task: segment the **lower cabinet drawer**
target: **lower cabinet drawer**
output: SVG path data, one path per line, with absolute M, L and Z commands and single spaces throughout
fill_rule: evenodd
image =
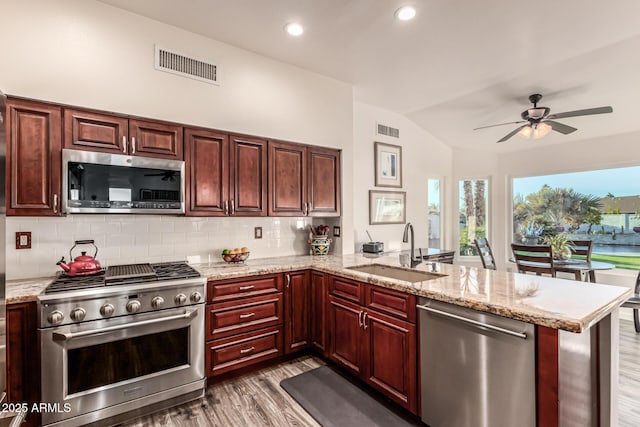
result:
M 278 293 L 251 298 L 247 298 L 229 303 L 212 304 L 207 306 L 207 339 L 210 340 L 222 338 L 271 326 L 282 324 L 283 312 L 283 297 L 282 293 Z
M 208 377 L 218 375 L 277 357 L 282 354 L 283 341 L 282 340 L 282 328 L 269 328 L 261 330 L 224 339 L 208 342 L 206 348 L 207 352 L 206 363 Z
M 282 274 L 274 274 L 276 275 L 257 276 L 249 278 L 237 279 L 217 282 L 213 281 L 208 282 L 207 297 L 207 302 L 215 303 L 240 298 L 247 297 L 283 291 L 282 278 Z

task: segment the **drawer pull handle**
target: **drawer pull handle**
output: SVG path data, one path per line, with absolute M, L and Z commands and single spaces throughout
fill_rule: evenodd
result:
M 251 289 L 255 288 L 255 285 L 250 285 L 246 286 L 241 286 L 240 285 L 239 290 L 243 291 L 247 290 L 251 290 Z
M 242 314 L 239 315 L 240 319 L 244 319 L 249 318 L 255 316 L 255 314 L 254 312 L 250 312 L 252 313 Z
M 252 347 L 247 348 L 245 349 L 241 349 L 240 352 L 242 354 L 248 353 L 253 351 L 256 348 L 252 346 Z

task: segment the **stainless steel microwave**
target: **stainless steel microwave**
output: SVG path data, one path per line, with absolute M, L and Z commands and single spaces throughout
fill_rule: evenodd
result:
M 75 150 L 64 149 L 62 157 L 63 163 L 63 182 L 62 211 L 66 213 L 129 213 L 152 214 L 180 214 L 185 212 L 185 167 L 183 161 Z

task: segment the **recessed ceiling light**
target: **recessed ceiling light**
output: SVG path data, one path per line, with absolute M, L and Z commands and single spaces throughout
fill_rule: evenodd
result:
M 395 13 L 396 18 L 400 20 L 405 21 L 410 20 L 414 18 L 416 14 L 416 10 L 414 7 L 410 6 L 406 6 L 399 8 Z
M 290 35 L 295 36 L 299 36 L 303 34 L 304 30 L 302 26 L 300 24 L 296 23 L 288 23 L 285 27 L 286 32 Z

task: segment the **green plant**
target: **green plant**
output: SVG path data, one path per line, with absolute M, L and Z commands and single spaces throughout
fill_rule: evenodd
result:
M 563 259 L 567 259 L 570 257 L 573 246 L 570 241 L 569 236 L 565 233 L 557 233 L 559 234 L 543 236 L 542 241 L 543 244 L 551 246 L 552 251 L 554 258 Z

